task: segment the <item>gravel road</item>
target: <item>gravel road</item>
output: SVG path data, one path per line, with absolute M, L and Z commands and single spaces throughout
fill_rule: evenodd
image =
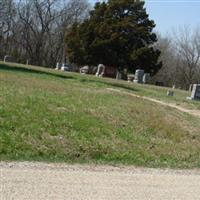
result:
M 150 200 L 150 199 L 157 200 L 171 199 L 184 200 L 200 200 L 200 170 L 193 170 L 189 171 L 185 170 L 180 171 L 176 170 L 166 170 L 148 169 L 129 167 L 92 166 L 84 165 L 47 164 L 23 162 L 10 163 L 0 162 L 0 200 L 15 199 L 24 200 L 22 199 L 33 200 L 50 200 L 48 199 L 57 200 L 61 199 L 66 200 L 116 200 L 127 200 L 131 199 Z

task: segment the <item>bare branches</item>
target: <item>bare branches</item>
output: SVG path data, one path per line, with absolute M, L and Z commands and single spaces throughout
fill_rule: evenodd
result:
M 83 20 L 88 15 L 89 9 L 89 5 L 87 0 L 20 0 L 16 1 L 12 0 L 0 0 L 0 41 L 1 49 L 3 49 L 3 52 L 0 51 L 0 56 L 7 54 L 17 55 L 20 60 L 24 60 L 29 59 L 29 63 L 39 65 L 51 66 L 52 65 L 62 58 L 64 49 L 65 34 L 69 27 L 75 22 L 79 22 Z M 9 33 L 7 37 L 5 37 L 5 33 Z M 9 47 L 9 52 L 7 48 L 7 47 Z

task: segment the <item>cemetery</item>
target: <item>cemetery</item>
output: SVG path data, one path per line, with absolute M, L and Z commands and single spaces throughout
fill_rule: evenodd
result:
M 68 73 L 58 70 L 54 70 L 38 67 L 7 63 L 0 63 L 0 83 L 1 92 L 0 101 L 4 102 L 0 108 L 1 118 L 0 141 L 4 141 L 0 146 L 0 152 L 6 152 L 1 154 L 2 159 L 27 159 L 59 161 L 66 161 L 75 162 L 83 160 L 86 162 L 102 163 L 110 163 L 114 162 L 126 164 L 131 164 L 143 166 L 167 167 L 195 167 L 200 166 L 195 162 L 184 156 L 190 153 L 199 162 L 196 152 L 200 146 L 195 144 L 200 142 L 196 134 L 199 134 L 200 124 L 200 117 L 198 117 L 198 112 L 200 105 L 197 101 L 186 100 L 186 97 L 190 96 L 192 92 L 181 90 L 168 88 L 145 84 L 138 84 L 137 82 L 145 83 L 149 79 L 140 71 L 131 77 L 131 83 L 128 81 L 97 77 L 95 75 L 81 74 L 72 72 Z M 178 103 L 181 108 L 188 109 L 188 114 L 175 108 L 171 109 L 167 108 L 168 103 L 175 105 Z M 199 95 L 198 85 L 194 85 L 192 96 L 197 99 Z M 167 103 L 164 105 L 148 100 L 149 98 Z M 102 64 L 99 68 L 98 76 L 102 76 L 103 67 Z M 176 146 L 176 152 L 170 152 L 171 145 Z M 175 159 L 178 152 L 184 159 Z M 156 156 L 161 155 L 165 157 L 165 161 Z M 86 73 L 89 68 L 85 67 L 82 72 Z M 145 155 L 145 157 L 136 157 L 136 151 L 138 155 Z M 151 150 L 148 150 L 152 145 L 156 147 Z M 152 162 L 152 158 L 156 158 L 156 163 Z M 155 143 L 158 139 L 161 145 Z M 13 133 L 8 135 L 2 133 Z M 108 88 L 113 88 L 113 90 L 108 90 Z
M 42 199 L 89 199 L 94 200 L 135 199 L 199 199 L 200 163 L 200 29 L 197 2 L 183 1 L 105 0 L 0 0 L 0 196 L 4 199 Z M 184 14 L 189 12 L 189 17 Z

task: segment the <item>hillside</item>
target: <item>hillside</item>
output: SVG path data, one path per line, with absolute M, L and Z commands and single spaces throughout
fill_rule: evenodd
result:
M 179 90 L 175 90 L 175 97 L 171 98 L 166 96 L 167 88 L 140 85 L 103 78 L 66 72 L 60 72 L 53 70 L 38 67 L 13 64 L 6 64 L 0 63 L 0 160 L 32 160 L 52 162 L 113 164 L 129 164 L 138 166 L 159 167 L 188 168 L 200 167 L 200 118 L 187 114 L 176 109 L 158 104 L 154 102 L 129 95 L 127 93 L 148 97 L 184 107 L 183 108 L 200 110 L 200 102 L 187 101 L 188 92 Z

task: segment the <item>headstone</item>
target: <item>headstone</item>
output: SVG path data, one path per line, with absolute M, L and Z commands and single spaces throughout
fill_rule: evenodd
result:
M 99 64 L 98 67 L 96 75 L 98 77 L 103 77 L 105 72 L 105 66 L 103 64 Z
M 55 70 L 60 70 L 60 67 L 61 69 L 60 63 L 57 62 Z
M 63 63 L 61 69 L 63 71 L 69 71 L 69 66 L 65 63 Z
M 136 69 L 134 80 L 135 83 L 143 83 L 143 80 L 144 70 L 139 70 L 141 69 L 137 70 Z
M 85 66 L 81 68 L 80 69 L 80 73 L 83 74 L 88 74 L 89 72 L 89 66 Z
M 103 76 L 106 77 L 112 78 L 116 78 L 117 72 L 117 71 L 116 67 L 109 66 L 105 66 L 104 72 Z
M 118 70 L 116 75 L 116 79 L 119 80 L 123 79 L 122 78 L 122 72 Z
M 149 73 L 145 73 L 143 76 L 143 82 L 144 84 L 148 84 L 150 80 L 150 74 Z
M 4 62 L 14 62 L 14 58 L 12 56 L 8 55 L 7 55 L 5 56 L 4 57 Z
M 130 74 L 127 76 L 128 82 L 133 82 L 134 78 L 134 74 Z
M 192 92 L 193 88 L 193 84 L 190 84 L 189 89 L 190 92 Z
M 167 91 L 167 96 L 169 96 L 173 97 L 174 96 L 174 92 L 170 90 Z
M 187 99 L 194 100 L 200 100 L 200 84 L 194 84 L 193 87 L 191 95 L 192 96 L 187 98 Z

